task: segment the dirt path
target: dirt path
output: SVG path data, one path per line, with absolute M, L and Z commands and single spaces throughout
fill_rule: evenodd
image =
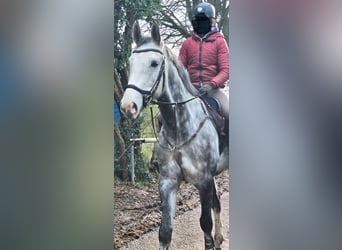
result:
M 173 234 L 171 244 L 171 249 L 184 250 L 200 250 L 204 249 L 204 245 L 203 234 L 200 228 L 199 220 L 200 212 L 200 205 L 193 210 L 188 211 L 182 214 L 175 218 L 174 225 Z M 140 238 L 130 242 L 123 247 L 118 249 L 123 250 L 149 250 L 158 249 L 159 246 L 158 241 L 158 227 L 152 231 L 148 233 L 141 236 Z M 228 213 L 229 215 L 228 206 L 228 200 L 229 195 L 228 192 L 224 192 L 221 197 L 221 204 L 222 210 L 221 214 L 223 229 L 223 235 L 225 240 L 221 246 L 223 250 L 228 250 L 229 240 L 228 241 L 229 232 Z
M 158 184 L 138 185 L 134 185 L 127 183 L 115 183 L 114 188 L 114 248 L 117 250 L 131 249 L 144 250 L 158 249 L 158 230 L 161 219 L 160 202 L 158 188 Z M 200 209 L 198 190 L 191 183 L 182 183 L 177 194 L 177 207 L 173 233 L 172 248 L 180 250 L 195 249 L 203 249 L 203 234 L 199 225 Z M 228 239 L 228 203 L 229 181 L 229 171 L 225 171 L 215 178 L 219 197 L 221 197 L 222 219 L 224 238 Z M 221 246 L 224 250 L 228 249 L 228 240 Z

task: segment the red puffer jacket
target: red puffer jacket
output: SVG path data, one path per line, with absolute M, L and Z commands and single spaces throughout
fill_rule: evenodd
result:
M 226 42 L 222 34 L 218 32 L 214 32 L 207 35 L 201 39 L 197 34 L 193 33 L 192 36 L 186 39 L 183 44 L 180 51 L 179 58 L 188 71 L 192 84 L 196 86 L 203 84 L 210 84 L 217 88 L 225 84 L 229 77 L 229 50 Z

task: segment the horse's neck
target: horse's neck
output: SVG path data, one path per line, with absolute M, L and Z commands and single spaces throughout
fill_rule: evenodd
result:
M 192 128 L 198 126 L 202 119 L 205 114 L 200 100 L 193 95 L 185 86 L 178 74 L 176 69 L 169 69 L 166 75 L 165 86 L 164 92 L 162 96 L 159 100 L 162 102 L 170 103 L 174 103 L 174 105 L 160 105 L 160 111 L 165 123 L 169 131 L 177 129 L 184 129 L 192 133 Z

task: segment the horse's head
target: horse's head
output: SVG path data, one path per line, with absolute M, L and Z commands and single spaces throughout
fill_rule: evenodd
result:
M 136 119 L 144 107 L 150 103 L 152 99 L 158 98 L 161 94 L 163 86 L 163 81 L 165 81 L 165 59 L 163 53 L 163 46 L 158 26 L 153 23 L 151 30 L 151 37 L 144 37 L 142 34 L 138 23 L 136 22 L 133 28 L 133 39 L 137 46 L 135 50 L 134 49 L 129 59 L 129 75 L 127 88 L 121 101 L 121 111 L 130 118 Z

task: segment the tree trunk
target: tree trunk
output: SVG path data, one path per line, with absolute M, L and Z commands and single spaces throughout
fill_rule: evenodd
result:
M 127 180 L 128 174 L 127 161 L 127 157 L 125 153 L 124 155 L 125 149 L 125 143 L 121 135 L 118 125 L 115 122 L 114 125 L 114 138 L 116 139 L 116 143 L 118 151 L 118 156 L 115 156 L 114 154 L 114 159 L 118 159 L 117 164 L 119 164 L 120 168 L 122 171 L 121 179 L 123 180 Z

